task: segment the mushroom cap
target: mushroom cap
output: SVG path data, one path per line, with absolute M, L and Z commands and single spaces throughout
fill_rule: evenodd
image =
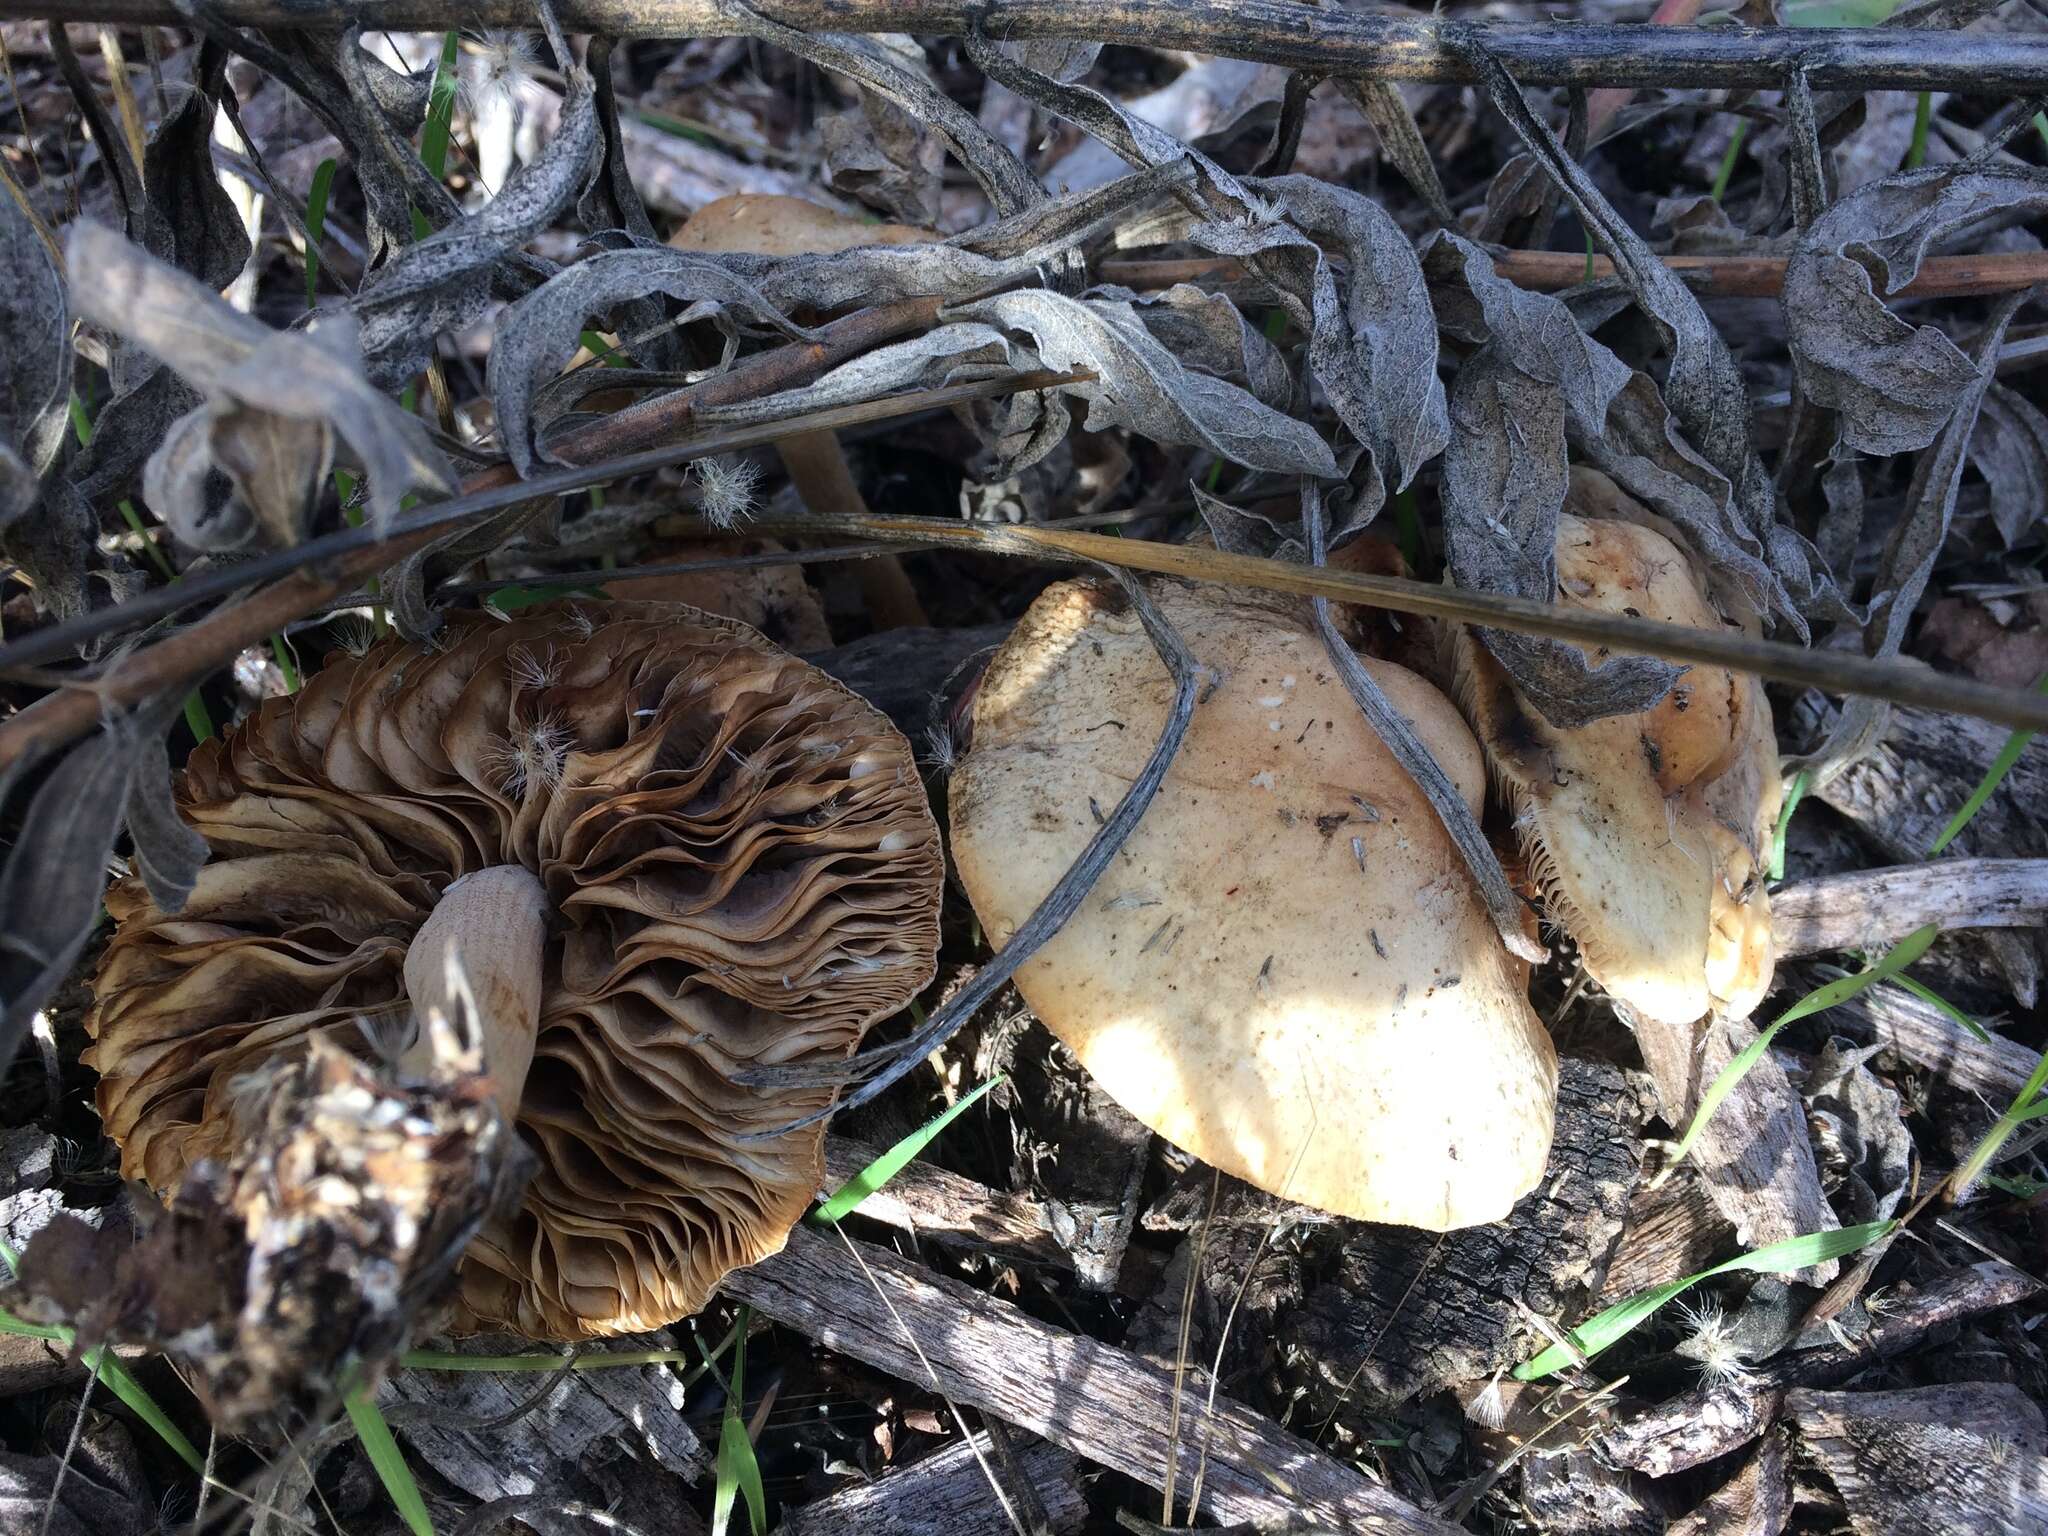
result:
M 931 231 L 908 225 L 874 222 L 795 197 L 763 193 L 739 193 L 716 199 L 698 208 L 669 238 L 666 244 L 676 249 L 786 256 L 829 253 L 863 246 L 929 243 L 940 238 Z
M 434 649 L 387 639 L 360 657 L 341 657 L 192 756 L 178 788 L 179 809 L 213 851 L 183 912 L 163 915 L 132 878 L 108 895 L 116 929 L 96 976 L 91 1050 L 103 1123 L 122 1148 L 124 1172 L 169 1192 L 191 1162 L 224 1153 L 238 1079 L 319 1033 L 364 1053 L 363 1020 L 406 1013 L 406 948 L 450 883 L 477 870 L 516 863 L 537 875 L 550 905 L 541 1018 L 517 1121 L 540 1166 L 515 1217 L 474 1240 L 461 1268 L 457 1325 L 567 1338 L 655 1329 L 699 1309 L 724 1273 L 778 1251 L 822 1177 L 820 1127 L 750 1146 L 735 1141 L 826 1106 L 830 1089 L 760 1091 L 731 1081 L 742 1066 L 845 1058 L 874 1019 L 898 1011 L 934 974 L 942 877 L 940 844 L 907 742 L 865 701 L 739 624 L 675 605 L 536 609 L 510 623 L 457 614 Z
M 1499 1219 L 1541 1178 L 1551 1140 L 1556 1080 L 1555 1051 L 1526 999 L 1526 969 L 1506 952 L 1451 842 L 1423 796 L 1363 720 L 1299 612 L 1240 604 L 1163 582 L 1156 600 L 1215 677 L 1154 802 L 1081 907 L 1016 976 L 1026 1002 L 1120 1104 L 1179 1147 L 1269 1192 L 1343 1215 L 1441 1230 Z M 993 943 L 1004 943 L 1081 851 L 1154 748 L 1175 688 L 1134 613 L 1114 590 L 1071 581 L 1047 589 L 996 654 L 977 690 L 972 747 L 949 783 L 952 851 L 961 880 Z M 1405 668 L 1369 660 L 1364 664 L 1475 805 L 1484 789 L 1480 752 L 1450 701 Z
M 1522 845 L 1552 913 L 1578 943 L 1588 970 L 1608 991 L 1648 1018 L 1687 1024 L 1713 1011 L 1745 1016 L 1767 992 L 1774 964 L 1768 903 L 1760 878 L 1762 849 L 1776 820 L 1780 798 L 1777 750 L 1769 704 L 1757 679 L 1715 668 L 1691 666 L 1654 709 L 1562 731 L 1546 722 L 1467 629 L 1454 637 L 1461 698 L 1513 807 Z M 1566 606 L 1719 630 L 1725 623 L 1706 598 L 1699 572 L 1681 547 L 1654 528 L 1615 519 L 1587 519 L 1562 514 L 1556 541 L 1558 601 Z
M 833 643 L 823 606 L 796 563 L 744 568 L 619 577 L 605 581 L 604 592 L 615 598 L 683 604 L 748 625 L 776 645 L 800 654 L 829 649 Z M 697 539 L 654 544 L 639 557 L 644 564 L 679 563 L 786 551 L 790 547 L 773 539 L 748 535 L 717 539 Z

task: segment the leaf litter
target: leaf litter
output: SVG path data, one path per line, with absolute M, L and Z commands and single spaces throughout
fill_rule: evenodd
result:
M 457 101 L 450 161 L 419 152 L 443 39 L 239 29 L 193 6 L 197 39 L 113 81 L 61 34 L 26 61 L 78 103 L 86 138 L 22 117 L 1 203 L 0 484 L 6 649 L 0 649 L 0 991 L 9 1057 L 33 1035 L 72 1094 L 60 1134 L 98 1139 L 73 1043 L 109 874 L 131 868 L 165 913 L 180 908 L 208 852 L 173 798 L 187 691 L 234 720 L 293 673 L 207 639 L 257 598 L 308 665 L 337 627 L 288 597 L 296 564 L 317 576 L 360 508 L 363 589 L 338 595 L 421 638 L 491 584 L 591 596 L 678 533 L 739 535 L 747 561 L 834 531 L 803 509 L 769 452 L 778 426 L 971 384 L 983 400 L 845 432 L 840 449 L 870 522 L 951 512 L 968 465 L 1045 525 L 1042 541 L 971 523 L 898 566 L 937 626 L 877 668 L 951 744 L 972 714 L 959 680 L 1037 589 L 1023 556 L 1054 550 L 1098 463 L 1130 545 L 1188 544 L 1186 571 L 1213 578 L 1215 552 L 1304 569 L 1442 579 L 1472 599 L 1558 600 L 1557 531 L 1602 471 L 1620 509 L 1690 554 L 1729 632 L 1901 665 L 1931 649 L 1921 611 L 1951 591 L 2016 636 L 2031 623 L 2048 457 L 2024 284 L 1905 303 L 1934 254 L 2038 251 L 2046 179 L 2024 115 L 1956 95 L 1929 105 L 1927 141 L 1964 146 L 1832 195 L 1838 148 L 1861 132 L 1855 93 L 1788 87 L 1742 101 L 1674 76 L 1658 104 L 1591 136 L 1584 101 L 1519 86 L 1481 25 L 1442 32 L 1478 91 L 1266 67 L 1218 68 L 1087 38 L 1021 41 L 804 31 L 729 0 L 715 22 L 747 45 L 567 42 L 542 14 L 560 114 L 491 188 L 464 161 L 471 108 Z M 1916 974 L 1801 995 L 1788 966 L 1763 1053 L 1805 1085 L 1813 1144 L 1783 1149 L 1819 1173 L 1842 1227 L 1742 1254 L 1712 1222 L 1643 1255 L 1634 1223 L 1568 1292 L 1510 1295 L 1514 1265 L 1559 1275 L 1561 1232 L 1511 1216 L 1497 1265 L 1429 1276 L 1429 1243 L 1398 1245 L 1411 1288 L 1469 1291 L 1525 1321 L 1465 1348 L 1546 1379 L 1549 1409 L 1612 1438 L 1615 1392 L 1681 1403 L 1657 1308 L 1693 1286 L 1743 1350 L 1729 1387 L 1836 1385 L 1829 1349 L 1895 1349 L 1894 1369 L 1930 1374 L 1912 1339 L 1955 1322 L 2009 1350 L 2038 1294 L 1941 1284 L 1896 1232 L 1907 1222 L 1957 1268 L 2023 1234 L 2038 1082 L 1988 1123 L 1878 1019 L 1906 980 L 1967 1048 L 2007 999 L 1953 934 L 1916 949 Z M 806 1086 L 842 1128 L 924 1149 L 884 1164 L 914 1209 L 941 1165 L 1062 1233 L 1091 1199 L 1130 1245 L 1119 1308 L 1191 1307 L 1179 1348 L 1216 1361 L 1216 1386 L 1274 1414 L 1306 1395 L 1334 1434 L 1305 1466 L 1376 1455 L 1409 1529 L 1428 1529 L 1429 1485 L 1465 1480 L 1440 1506 L 1556 1530 L 1529 1465 L 1569 1445 L 1503 1406 L 1444 1440 L 1422 1401 L 1347 1402 L 1324 1389 L 1354 1370 L 1304 1307 L 1298 1275 L 1330 1269 L 1345 1223 L 1189 1252 L 1155 1190 L 1187 1171 L 1166 1142 L 1136 1141 L 1109 1196 L 1057 1150 L 1096 1119 L 1003 1087 L 966 1106 L 966 1083 L 1064 1068 L 1041 1035 L 1018 1034 L 1012 979 L 1117 862 L 1228 665 L 1186 650 L 1127 571 L 1111 569 L 1172 680 L 1176 706 L 1140 780 L 1086 807 L 1096 835 L 1026 926 L 991 958 L 964 919 L 937 992 L 889 1040 L 822 1076 L 755 1060 L 734 1081 Z M 720 1440 L 688 1494 L 706 1512 L 798 1510 L 859 1473 L 908 1488 L 950 1426 L 912 1401 L 928 1389 L 771 1327 L 731 1395 L 683 1417 Z M 1574 1067 L 1639 1073 L 1639 1053 L 1553 927 L 1532 944 L 1542 881 L 1513 858 L 1501 808 L 1479 812 L 1356 659 L 1360 635 L 1424 675 L 1440 675 L 1435 622 L 1315 597 L 1318 634 L 1359 709 L 1426 791 Z M 931 230 L 934 240 L 777 257 L 672 248 L 636 181 L 634 125 L 660 119 L 707 185 L 765 145 L 817 169 L 815 185 Z M 1700 666 L 1526 630 L 1502 607 L 1477 636 L 1546 730 L 1689 705 Z M 1794 882 L 1864 859 L 1832 806 L 1912 743 L 1880 699 L 1855 696 L 1783 766 L 1823 790 L 1777 832 Z M 246 234 L 221 178 L 254 177 L 286 239 L 305 240 L 305 176 L 338 146 L 319 272 Z M 407 1424 L 332 1381 L 411 1528 L 443 1513 L 407 1469 Z M 1518 284 L 1490 235 L 1603 254 L 1615 274 L 1557 294 Z M 857 580 L 832 561 L 806 567 L 845 652 L 900 646 Z M 1747 313 L 1665 260 L 1688 250 L 1778 263 L 1783 295 Z M 1370 158 L 1341 181 L 1294 168 L 1325 114 L 1355 112 L 1371 125 Z M 663 422 L 672 461 L 522 499 L 519 482 L 648 446 L 633 419 Z M 860 1451 L 780 1416 L 795 1380 L 861 1417 Z M 1855 1390 L 1785 1421 L 1828 1454 L 1867 1431 Z M 1619 1207 L 1666 1197 L 1642 1176 L 1639 1120 L 1609 1130 L 1638 1149 L 1633 1175 L 1554 1165 Z M 1017 1283 L 999 1248 L 939 1242 L 926 1263 L 986 1289 Z M 1711 130 L 1733 113 L 1777 127 L 1774 161 L 1723 160 Z M 562 1463 L 534 1468 L 565 1510 L 617 1502 L 616 1486 Z M 87 1506 L 28 1462 L 0 1498 L 78 1519 Z M 1945 1217 L 1902 1199 L 1914 1161 L 1957 1172 Z M 1397 1297 L 1371 1348 L 1440 1352 Z M 1353 796 L 1328 838 L 1363 867 L 1371 798 Z M 1823 1296 L 1779 1275 L 1850 1254 L 1861 1261 Z M 109 102 L 127 91 L 148 123 L 139 164 Z M 150 570 L 201 596 L 129 610 Z M 114 708 L 118 678 L 163 665 L 142 708 Z M 1719 1442 L 1695 1415 L 1687 1453 L 1711 1460 L 1766 1430 Z M 1853 1520 L 1872 1492 L 1837 1471 L 1828 1497 Z M 1601 1290 L 1608 1262 L 1656 1278 L 1631 1297 Z M 1084 1331 L 1094 1302 L 1070 1277 L 1050 1284 Z M 1033 1492 L 1007 1453 L 968 1464 L 1013 1488 Z M 1099 1514 L 1140 1507 L 1113 1478 L 1092 1493 Z M 921 317 L 840 347 L 892 304 Z M 442 499 L 467 493 L 478 509 L 415 527 Z M 78 620 L 77 643 L 47 652 L 36 631 Z M 1133 942 L 1200 945 L 1175 919 Z M 1920 6 L 1896 24 L 1951 27 L 1950 8 Z M 219 151 L 216 119 L 241 133 L 245 165 Z M 1031 132 L 998 132 L 998 86 Z M 1887 1322 L 1870 1284 L 1903 1295 L 1904 1321 Z M 91 442 L 71 451 L 64 425 L 75 398 Z M 2022 1350 L 2008 1368 L 2038 1398 L 2041 1374 Z M 254 312 L 218 296 L 250 273 Z M 2045 1043 L 2023 1019 L 2004 1038 L 2031 1051 Z M 2001 966 L 2040 937 L 2015 926 Z

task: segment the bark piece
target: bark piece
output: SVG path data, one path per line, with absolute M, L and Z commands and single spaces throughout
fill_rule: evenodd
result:
M 1660 1185 L 1642 1184 L 1630 1196 L 1625 1233 L 1609 1265 L 1599 1301 L 1609 1304 L 1699 1271 L 1737 1248 L 1733 1227 L 1714 1200 L 1709 1187 L 1694 1169 L 1686 1168 Z
M 1970 858 L 1952 859 L 1829 875 L 1782 885 L 1772 898 L 1772 921 L 1781 955 L 1887 945 L 1929 922 L 1946 928 L 1999 928 L 2038 927 L 2048 920 L 2048 858 Z
M 1086 1458 L 1159 1488 L 1165 1480 L 1173 1375 L 1110 1346 L 1042 1324 L 1016 1309 L 880 1249 L 859 1245 L 864 1267 L 839 1239 L 798 1228 L 781 1254 L 727 1278 L 725 1293 L 834 1349 L 914 1382 L 929 1379 L 906 1331 L 920 1343 L 946 1395 L 1038 1434 Z M 1278 1524 L 1304 1518 L 1319 1525 L 1383 1536 L 1450 1536 L 1456 1528 L 1433 1518 L 1240 1403 L 1222 1399 L 1212 1421 L 1204 1411 L 1204 1394 L 1184 1387 L 1178 1486 L 1192 1485 L 1203 1436 L 1213 1425 L 1203 1511 L 1214 1519 Z
M 1580 1449 L 1531 1458 L 1523 1465 L 1520 1501 L 1532 1524 L 1545 1536 L 1664 1536 L 1671 1514 L 1669 1497 L 1648 1480 L 1602 1463 L 1597 1457 Z
M 1757 1368 L 1748 1384 L 1703 1388 L 1678 1395 L 1610 1426 L 1595 1439 L 1595 1448 L 1616 1463 L 1660 1477 L 1700 1465 L 1735 1450 L 1759 1436 L 1776 1417 L 1788 1387 L 1833 1385 L 1881 1360 L 1914 1348 L 1946 1326 L 2039 1296 L 2043 1286 L 2013 1266 L 1988 1261 L 1945 1276 L 1919 1289 L 1902 1291 L 1859 1339 L 1786 1356 Z
M 780 1528 L 780 1536 L 1004 1536 L 1013 1529 L 970 1445 L 959 1441 L 908 1467 L 894 1469 L 871 1483 L 849 1488 L 787 1514 Z M 1088 1513 L 1078 1485 L 1075 1457 L 1042 1441 L 1022 1449 L 1016 1458 L 1046 1509 L 1048 1534 L 1079 1531 Z M 1000 1479 L 1003 1475 L 985 1434 L 975 1440 Z M 1005 1496 L 1015 1499 L 1006 1485 Z
M 2040 1409 L 2015 1386 L 1987 1383 L 1960 1383 L 1888 1392 L 1853 1393 L 1798 1390 L 1787 1393 L 1784 1408 L 1805 1446 L 1835 1483 L 1857 1536 L 1955 1536 L 1981 1532 L 1988 1536 L 2048 1529 L 2048 1439 Z
M 1071 1270 L 1075 1260 L 1060 1236 L 1063 1224 L 1057 1208 L 1026 1196 L 995 1191 L 975 1181 L 923 1162 L 912 1162 L 861 1203 L 859 1214 L 949 1247 L 993 1251 L 1017 1260 Z M 835 1188 L 863 1170 L 884 1149 L 836 1135 L 826 1142 L 826 1185 Z M 1069 1223 L 1088 1224 L 1115 1216 L 1109 1207 L 1088 1207 L 1067 1214 Z
M 1419 1393 L 1485 1377 L 1524 1358 L 1538 1342 L 1516 1303 L 1562 1325 L 1576 1322 L 1599 1292 L 1621 1231 L 1638 1168 L 1641 1124 L 1650 1112 L 1646 1087 L 1614 1067 L 1567 1058 L 1560 1065 L 1556 1134 L 1543 1179 L 1504 1222 L 1436 1236 L 1394 1227 L 1359 1225 L 1341 1250 L 1337 1268 L 1281 1326 L 1281 1340 L 1315 1362 L 1325 1393 L 1342 1393 L 1357 1371 L 1352 1400 L 1373 1407 L 1391 1407 Z
M 564 1468 L 582 1467 L 588 1457 L 636 1456 L 693 1482 L 708 1465 L 698 1439 L 682 1416 L 684 1394 L 679 1379 L 664 1367 L 617 1367 L 573 1372 L 530 1410 L 506 1419 L 547 1384 L 547 1376 L 534 1372 L 406 1371 L 393 1374 L 386 1395 L 412 1411 L 392 1414 L 394 1426 L 436 1472 L 480 1501 L 558 1491 Z M 467 1346 L 478 1353 L 514 1353 L 528 1347 L 518 1340 L 500 1340 L 494 1350 Z
M 1792 1500 L 1787 1471 L 1787 1436 L 1781 1428 L 1765 1435 L 1739 1471 L 1691 1512 L 1670 1525 L 1665 1536 L 1779 1536 L 1790 1519 Z
M 1767 1051 L 1727 1094 L 1703 1130 L 1692 1154 L 1714 1202 L 1732 1224 L 1744 1249 L 1840 1226 L 1822 1191 L 1801 1102 L 1779 1062 Z M 1749 1020 L 1711 1021 L 1675 1026 L 1640 1017 L 1630 1021 L 1656 1087 L 1667 1123 L 1677 1129 L 1688 1125 L 1701 1095 L 1731 1061 L 1757 1037 Z M 1824 1284 L 1838 1273 L 1838 1262 L 1830 1261 L 1800 1272 L 1811 1283 Z

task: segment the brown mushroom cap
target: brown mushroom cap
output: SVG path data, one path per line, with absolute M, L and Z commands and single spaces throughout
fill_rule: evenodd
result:
M 1442 1229 L 1499 1219 L 1542 1175 L 1551 1138 L 1557 1069 L 1551 1044 L 1525 998 L 1526 970 L 1506 952 L 1452 844 L 1421 793 L 1361 718 L 1316 637 L 1291 609 L 1256 608 L 1161 582 L 1156 599 L 1201 661 L 1218 673 L 1155 800 L 1083 905 L 1016 977 L 1026 1002 L 1122 1106 L 1183 1149 L 1268 1191 L 1347 1216 Z M 949 784 L 952 851 L 962 881 L 993 943 L 1004 942 L 1080 852 L 1154 747 L 1175 690 L 1165 667 L 1119 594 L 1072 581 L 1043 593 L 993 659 L 977 690 L 972 747 Z M 1448 699 L 1406 669 L 1368 659 L 1366 665 L 1471 801 L 1484 789 L 1478 747 Z
M 877 222 L 844 213 L 795 197 L 761 193 L 740 193 L 713 200 L 696 210 L 669 238 L 666 244 L 677 249 L 787 256 L 835 252 L 862 246 L 925 243 L 939 239 L 933 232 L 913 226 Z
M 97 973 L 92 1030 L 100 1112 L 130 1174 L 168 1191 L 195 1159 L 222 1154 L 238 1079 L 320 1032 L 361 1053 L 360 1020 L 406 1011 L 406 952 L 445 889 L 464 875 L 511 864 L 536 875 L 548 906 L 539 1026 L 517 1120 L 540 1165 L 515 1218 L 474 1241 L 461 1270 L 462 1323 L 564 1338 L 648 1330 L 698 1310 L 723 1274 L 777 1251 L 822 1176 L 819 1128 L 748 1146 L 734 1138 L 783 1124 L 830 1102 L 829 1090 L 771 1092 L 734 1085 L 740 1066 L 845 1058 L 874 1019 L 898 1010 L 934 974 L 942 868 L 938 839 L 907 742 L 866 702 L 740 625 L 678 606 L 618 605 L 535 611 L 509 623 L 457 615 L 437 650 L 390 641 L 330 665 L 193 755 L 179 788 L 180 809 L 213 850 L 184 912 L 165 916 L 130 879 L 108 896 L 117 929 Z
M 1467 630 L 1454 639 L 1461 697 L 1515 812 L 1515 824 L 1552 913 L 1578 943 L 1589 972 L 1613 994 L 1649 1018 L 1682 1025 L 1714 1011 L 1745 1016 L 1768 990 L 1774 958 L 1761 855 L 1781 803 L 1776 741 L 1768 703 L 1758 680 L 1710 667 L 1691 667 L 1654 709 L 1563 731 L 1547 723 Z M 1560 517 L 1556 546 L 1559 603 L 1598 612 L 1622 612 L 1703 629 L 1723 628 L 1689 557 L 1664 534 L 1635 522 Z

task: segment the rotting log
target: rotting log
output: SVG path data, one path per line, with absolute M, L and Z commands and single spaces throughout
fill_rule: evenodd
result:
M 1880 1361 L 1919 1346 L 1941 1328 L 2040 1296 L 2043 1285 L 2012 1265 L 1988 1261 L 1943 1276 L 1918 1289 L 1902 1289 L 1860 1338 L 1780 1357 L 1761 1366 L 1745 1381 L 1684 1392 L 1608 1427 L 1595 1438 L 1594 1447 L 1618 1464 L 1660 1477 L 1698 1466 L 1734 1451 L 1763 1433 L 1776 1418 L 1789 1388 L 1835 1385 Z
M 778 1536 L 1004 1536 L 1014 1529 L 994 1493 L 976 1449 L 1001 1481 L 1005 1477 L 986 1434 L 979 1434 L 973 1446 L 961 1440 L 909 1466 L 890 1470 L 871 1482 L 851 1487 L 785 1514 Z M 1080 1530 L 1088 1512 L 1077 1484 L 1074 1456 L 1040 1440 L 1019 1450 L 1014 1463 L 1029 1478 L 1046 1515 L 1044 1530 L 1052 1536 Z
M 1772 923 L 1780 956 L 1891 944 L 1929 922 L 1946 929 L 2038 927 L 2048 922 L 2048 859 L 1948 859 L 1829 875 L 1787 884 L 1771 895 Z
M 826 1346 L 911 1382 L 927 1383 L 926 1360 L 943 1394 L 1152 1486 L 1163 1486 L 1170 1454 L 1177 1454 L 1179 1487 L 1192 1486 L 1205 1437 L 1209 1444 L 1203 1510 L 1215 1519 L 1273 1525 L 1305 1520 L 1313 1526 L 1385 1536 L 1452 1536 L 1458 1528 L 1428 1515 L 1255 1411 L 1221 1398 L 1212 1417 L 1194 1383 L 1181 1388 L 1181 1437 L 1170 1447 L 1167 1428 L 1175 1394 L 1173 1374 L 1108 1345 L 1043 1324 L 1014 1307 L 888 1252 L 799 1227 L 782 1253 L 727 1278 L 725 1293 Z
M 1935 90 L 1984 95 L 2022 95 L 2048 88 L 2048 38 L 1908 30 L 1455 23 L 1269 0 L 941 0 L 757 0 L 753 10 L 781 25 L 809 31 L 965 34 L 977 31 L 1008 41 L 1069 37 L 1237 57 L 1356 78 L 1425 82 L 1467 82 L 1474 71 L 1460 44 L 1480 41 L 1524 84 L 1776 89 L 1797 66 L 1817 90 Z M 216 0 L 214 13 L 234 25 L 275 28 L 436 30 L 452 26 L 532 26 L 531 0 Z M 720 0 L 555 0 L 562 28 L 628 38 L 750 35 L 750 10 Z M 184 19 L 173 0 L 71 0 L 68 20 L 179 26 Z M 48 15 L 49 0 L 0 0 L 0 18 Z

